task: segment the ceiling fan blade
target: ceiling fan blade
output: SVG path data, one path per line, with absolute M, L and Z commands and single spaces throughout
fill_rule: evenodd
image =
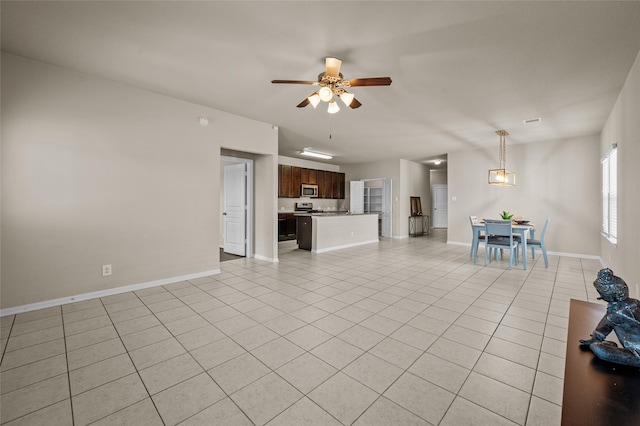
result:
M 300 84 L 313 85 L 317 84 L 317 82 L 309 81 L 289 80 L 272 80 L 271 82 L 274 84 Z
M 350 108 L 355 109 L 356 109 L 363 105 L 355 98 L 354 98 L 350 104 Z
M 298 108 L 302 108 L 307 106 L 310 103 L 309 98 L 305 98 L 302 102 L 297 105 Z
M 367 78 L 353 79 L 349 81 L 351 87 L 362 86 L 389 86 L 392 81 L 390 77 L 376 77 L 374 78 Z
M 326 58 L 326 75 L 329 77 L 339 77 L 340 69 L 342 61 L 336 58 L 328 58 L 330 57 Z

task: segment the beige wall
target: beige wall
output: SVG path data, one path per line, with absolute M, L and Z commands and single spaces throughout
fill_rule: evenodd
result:
M 430 214 L 431 205 L 430 192 L 430 178 L 429 167 L 423 164 L 407 160 L 401 160 L 401 190 L 400 205 L 401 209 L 400 214 L 401 220 L 404 219 L 405 227 L 405 235 L 408 235 L 408 217 L 411 215 L 410 202 L 410 196 L 416 196 L 420 197 L 421 201 L 422 210 L 425 215 Z
M 640 280 L 640 253 L 637 245 L 640 240 L 640 166 L 640 54 L 639 54 L 614 107 L 603 129 L 600 142 L 600 156 L 604 156 L 613 142 L 618 144 L 618 238 L 617 245 L 613 245 L 603 237 L 600 238 L 600 253 L 607 265 L 611 268 L 628 283 L 632 294 L 639 298 L 638 284 Z
M 262 260 L 271 261 L 277 261 L 278 246 L 277 235 L 277 197 L 278 193 L 277 178 L 277 144 L 275 144 L 276 149 L 273 155 L 262 155 L 255 159 L 254 164 L 254 221 L 255 225 L 254 242 L 255 257 Z
M 346 187 L 348 193 L 350 185 L 347 183 L 352 180 L 369 179 L 392 179 L 392 237 L 408 237 L 408 218 L 410 214 L 410 196 L 416 195 L 421 197 L 423 211 L 428 212 L 430 208 L 429 189 L 430 185 L 429 178 L 429 169 L 426 165 L 403 159 L 391 159 L 382 161 L 353 165 L 344 165 L 340 168 L 345 173 L 347 182 Z M 349 200 L 349 193 L 345 199 Z
M 381 161 L 361 164 L 354 164 L 344 165 L 340 168 L 345 174 L 345 178 L 346 182 L 345 186 L 347 194 L 345 199 L 349 201 L 350 191 L 350 186 L 349 182 L 353 180 L 370 179 L 392 179 L 392 236 L 396 237 L 401 235 L 400 220 L 400 169 L 400 161 L 397 159 L 389 159 Z M 405 230 L 404 235 L 408 234 Z
M 256 226 L 255 255 L 275 259 L 277 132 L 272 126 L 204 107 L 8 54 L 2 54 L 2 308 L 13 307 L 175 277 L 207 273 L 218 269 L 220 157 L 221 146 L 263 154 L 255 169 L 263 193 L 256 199 L 266 215 Z M 113 276 L 101 277 L 102 264 L 113 265 Z M 211 123 L 208 127 L 199 126 L 198 116 L 207 116 Z
M 431 170 L 430 173 L 430 177 L 431 185 L 438 184 L 447 184 L 447 171 L 445 170 Z
M 600 251 L 599 227 L 600 223 L 600 201 L 599 146 L 598 135 L 573 140 L 549 141 L 541 143 L 513 145 L 507 139 L 507 167 L 517 173 L 516 187 L 501 187 L 489 185 L 487 181 L 488 169 L 497 167 L 498 148 L 483 150 L 470 150 L 448 153 L 448 194 L 449 198 L 448 219 L 449 223 L 448 242 L 470 244 L 471 232 L 468 216 L 473 215 L 483 218 L 498 218 L 500 213 L 505 210 L 530 220 L 541 228 L 548 217 L 551 221 L 546 238 L 546 244 L 549 251 L 581 255 L 598 256 Z M 451 201 L 455 195 L 457 201 Z

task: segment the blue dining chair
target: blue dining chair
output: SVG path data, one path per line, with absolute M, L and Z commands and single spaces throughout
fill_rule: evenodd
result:
M 502 257 L 502 251 L 507 248 L 510 252 L 510 260 L 509 269 L 512 269 L 513 264 L 517 264 L 518 248 L 518 241 L 514 239 L 512 228 L 512 222 L 509 220 L 495 220 L 485 219 L 485 267 L 487 264 L 487 253 L 489 253 L 489 259 L 491 259 L 491 253 L 492 249 L 500 249 Z
M 534 239 L 527 240 L 527 244 L 531 247 L 532 258 L 535 258 L 535 248 L 537 247 L 541 249 L 543 256 L 545 267 L 548 268 L 548 261 L 546 248 L 545 243 L 545 237 L 548 226 L 550 222 L 550 219 L 546 219 L 545 223 L 539 239 L 540 240 Z
M 477 254 L 478 247 L 481 240 L 484 241 L 484 233 L 480 232 L 477 240 L 475 250 Z M 474 232 L 473 227 L 473 223 L 477 221 L 477 216 L 469 216 L 472 232 L 472 237 Z M 470 251 L 470 258 L 473 258 L 474 249 L 473 244 L 473 240 L 472 238 L 472 243 Z

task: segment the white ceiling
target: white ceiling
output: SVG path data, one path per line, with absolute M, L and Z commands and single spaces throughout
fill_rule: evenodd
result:
M 348 164 L 394 157 L 422 161 L 465 148 L 498 146 L 497 129 L 506 129 L 510 134 L 507 145 L 598 134 L 613 105 L 640 48 L 640 1 L 402 2 L 398 1 L 376 2 L 240 2 L 146 2 L 11 2 L 2 0 L 2 51 L 81 71 L 272 124 L 280 127 L 280 155 L 294 156 L 305 146 L 335 155 L 331 163 Z M 328 55 L 341 58 L 344 78 L 391 76 L 393 83 L 388 87 L 358 87 L 351 90 L 364 106 L 354 111 L 342 105 L 340 113 L 329 116 L 323 106 L 299 109 L 295 106 L 313 91 L 312 85 L 271 85 L 271 79 L 316 80 Z M 541 117 L 542 123 L 525 126 L 522 120 Z

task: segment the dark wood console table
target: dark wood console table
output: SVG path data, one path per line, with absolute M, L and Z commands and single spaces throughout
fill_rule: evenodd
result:
M 580 348 L 579 339 L 588 339 L 606 311 L 606 305 L 587 302 L 571 299 L 566 358 L 562 412 L 562 426 L 633 426 L 640 426 L 640 369 L 609 363 L 599 359 L 587 348 Z M 619 343 L 613 332 L 606 339 Z
M 414 215 L 409 217 L 409 236 L 412 237 L 421 236 L 425 234 L 430 235 L 430 215 Z

